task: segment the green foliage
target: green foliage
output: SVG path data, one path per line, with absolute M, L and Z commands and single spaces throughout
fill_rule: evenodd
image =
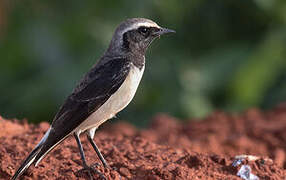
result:
M 117 116 L 121 119 L 133 120 L 138 125 L 145 125 L 152 115 L 158 112 L 167 112 L 173 115 L 185 118 L 196 117 L 203 117 L 207 114 L 217 109 L 240 111 L 251 106 L 270 107 L 286 99 L 286 4 L 285 0 L 256 0 L 242 1 L 220 0 L 196 0 L 179 2 L 174 0 L 118 1 L 107 0 L 103 1 L 65 1 L 7 1 L 0 3 L 0 29 L 0 114 L 7 117 L 27 118 L 33 122 L 46 121 L 51 121 L 58 108 L 65 98 L 72 90 L 76 83 L 103 53 L 107 47 L 116 26 L 122 21 L 130 17 L 144 17 L 152 19 L 165 27 L 171 28 L 177 31 L 175 35 L 164 37 L 153 43 L 146 56 L 146 71 L 135 98 L 131 105 Z

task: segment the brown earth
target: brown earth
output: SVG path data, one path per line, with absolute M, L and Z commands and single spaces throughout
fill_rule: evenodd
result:
M 160 114 L 153 118 L 150 129 L 140 130 L 125 122 L 113 124 L 108 123 L 96 133 L 95 140 L 109 164 L 117 170 L 104 169 L 101 165 L 97 168 L 104 173 L 107 179 L 240 179 L 236 174 L 242 165 L 233 168 L 232 163 L 236 155 L 244 154 L 258 156 L 252 162 L 251 158 L 244 160 L 242 164 L 248 164 L 252 169 L 252 173 L 262 179 L 286 179 L 286 105 L 282 105 L 268 112 L 262 112 L 256 109 L 252 109 L 240 115 L 236 115 L 219 112 L 214 113 L 202 121 L 186 121 L 182 123 L 170 116 Z M 26 121 L 8 120 L 0 118 L 0 179 L 9 179 L 21 162 L 37 143 L 49 127 L 48 123 L 42 123 L 38 125 L 30 125 Z M 73 138 L 68 138 L 51 152 L 37 167 L 31 166 L 21 179 L 88 179 L 87 174 L 81 171 L 81 162 L 78 149 Z M 82 137 L 84 149 L 89 163 L 99 163 L 97 156 L 87 141 L 85 137 Z

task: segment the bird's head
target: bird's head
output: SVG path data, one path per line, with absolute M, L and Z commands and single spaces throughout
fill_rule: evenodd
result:
M 169 33 L 174 33 L 175 31 L 165 28 L 163 28 L 158 25 L 154 22 L 148 19 L 142 18 L 131 18 L 133 19 L 128 19 L 120 24 L 117 28 L 113 36 L 107 52 L 110 53 L 114 54 L 131 53 L 138 53 L 142 55 L 144 55 L 148 47 L 154 39 L 155 39 L 161 35 Z

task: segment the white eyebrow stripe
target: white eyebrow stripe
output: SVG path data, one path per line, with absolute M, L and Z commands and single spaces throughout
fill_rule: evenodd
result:
M 153 27 L 160 28 L 160 26 L 159 26 L 155 23 L 146 22 L 142 23 L 138 23 L 134 25 L 136 27 L 134 28 L 142 26 L 149 27 Z
M 160 26 L 155 23 L 147 22 L 139 22 L 141 23 L 137 23 L 130 27 L 126 29 L 121 33 L 124 34 L 124 33 L 134 29 L 136 29 L 142 26 L 148 27 L 152 27 L 161 28 Z

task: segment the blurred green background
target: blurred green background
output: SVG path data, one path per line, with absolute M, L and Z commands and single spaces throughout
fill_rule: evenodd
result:
M 75 85 L 103 53 L 107 47 L 117 25 L 126 18 L 135 17 L 143 17 L 152 19 L 162 26 L 177 30 L 176 34 L 163 37 L 153 43 L 146 56 L 146 70 L 134 100 L 125 110 L 118 115 L 119 119 L 128 120 L 139 126 L 146 125 L 152 116 L 158 112 L 165 112 L 181 118 L 203 117 L 211 112 L 218 109 L 235 112 L 251 107 L 270 108 L 286 100 L 286 0 L 249 0 L 245 1 L 227 0 L 190 0 L 186 1 L 166 0 L 151 0 L 137 1 L 125 0 L 119 1 L 109 0 L 101 1 L 93 0 L 81 1 L 77 0 L 47 1 L 24 0 L 20 1 L 12 0 L 1 0 L 0 5 L 0 115 L 9 118 L 28 118 L 30 122 L 51 121 L 57 110 L 66 97 L 72 90 Z

